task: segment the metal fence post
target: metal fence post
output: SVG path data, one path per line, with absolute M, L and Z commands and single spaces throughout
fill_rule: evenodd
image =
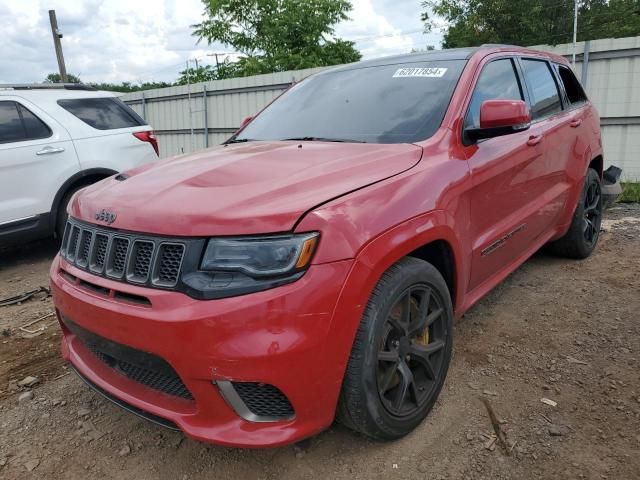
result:
M 204 126 L 204 145 L 207 149 L 209 145 L 208 128 L 208 111 L 207 88 L 206 83 L 203 86 L 203 104 Z
M 589 58 L 590 40 L 586 40 L 584 46 L 583 59 L 582 63 L 581 82 L 586 91 L 587 86 L 588 76 L 588 68 Z
M 147 121 L 146 108 L 145 94 L 143 90 L 141 93 L 142 117 L 145 122 Z

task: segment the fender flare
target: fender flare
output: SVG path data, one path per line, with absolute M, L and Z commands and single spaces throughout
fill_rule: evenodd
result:
M 54 198 L 51 209 L 51 220 L 55 226 L 55 224 L 60 203 L 65 195 L 72 186 L 78 183 L 82 183 L 83 178 L 94 176 L 100 176 L 104 178 L 117 174 L 118 172 L 114 170 L 105 168 L 90 168 L 78 172 L 68 178 L 58 190 Z
M 415 250 L 434 241 L 445 241 L 451 246 L 456 297 L 452 300 L 455 305 L 463 305 L 462 299 L 466 287 L 465 281 L 468 277 L 469 266 L 462 255 L 463 248 L 454 228 L 455 220 L 449 213 L 443 210 L 435 210 L 412 218 L 385 231 L 370 241 L 360 249 L 354 261 L 340 296 L 336 309 L 356 304 L 366 304 L 371 293 L 385 271 L 395 263 Z M 360 298 L 352 299 L 341 305 L 349 295 L 349 291 L 358 293 Z

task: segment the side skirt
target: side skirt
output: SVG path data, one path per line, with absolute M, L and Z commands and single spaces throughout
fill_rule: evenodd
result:
M 53 218 L 50 212 L 1 224 L 0 225 L 0 247 L 11 246 L 50 236 L 53 232 Z
M 558 231 L 554 229 L 548 233 L 539 237 L 531 246 L 518 257 L 502 269 L 497 271 L 481 284 L 467 293 L 464 304 L 456 314 L 457 319 L 472 306 L 525 262 L 549 241 L 557 235 Z

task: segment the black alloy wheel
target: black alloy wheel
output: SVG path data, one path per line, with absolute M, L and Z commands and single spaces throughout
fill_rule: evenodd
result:
M 407 288 L 393 306 L 385 322 L 384 331 L 378 355 L 378 373 L 377 380 L 379 396 L 386 410 L 393 415 L 400 417 L 413 414 L 422 407 L 438 384 L 442 372 L 445 342 L 444 335 L 446 331 L 444 309 L 437 295 L 432 294 L 432 288 L 423 284 L 417 284 Z
M 360 322 L 344 377 L 337 414 L 337 418 L 348 427 L 374 439 L 381 440 L 397 439 L 409 433 L 421 423 L 435 404 L 445 379 L 451 357 L 453 337 L 453 311 L 449 287 L 441 274 L 432 264 L 417 258 L 405 257 L 393 265 L 383 274 L 372 292 Z
M 590 246 L 594 245 L 597 241 L 599 235 L 602 217 L 602 203 L 600 182 L 595 180 L 590 183 L 587 186 L 584 202 L 584 230 L 583 228 L 585 242 Z
M 603 208 L 600 176 L 595 169 L 588 168 L 583 188 L 575 209 L 571 224 L 565 235 L 549 244 L 550 250 L 561 256 L 576 259 L 583 259 L 589 257 L 594 250 L 598 241 L 602 219 Z

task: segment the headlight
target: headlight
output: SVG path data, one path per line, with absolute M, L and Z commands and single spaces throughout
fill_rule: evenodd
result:
M 192 296 L 204 299 L 216 299 L 256 292 L 293 282 L 301 277 L 309 266 L 319 240 L 319 233 L 313 233 L 278 235 L 259 237 L 239 237 L 213 238 L 208 241 L 198 270 L 184 275 L 182 280 L 189 289 Z
M 215 238 L 210 240 L 206 249 L 200 269 L 210 271 L 239 271 L 254 277 L 272 277 L 286 274 L 306 268 L 310 262 L 318 237 L 317 232 L 309 234 L 248 238 Z

